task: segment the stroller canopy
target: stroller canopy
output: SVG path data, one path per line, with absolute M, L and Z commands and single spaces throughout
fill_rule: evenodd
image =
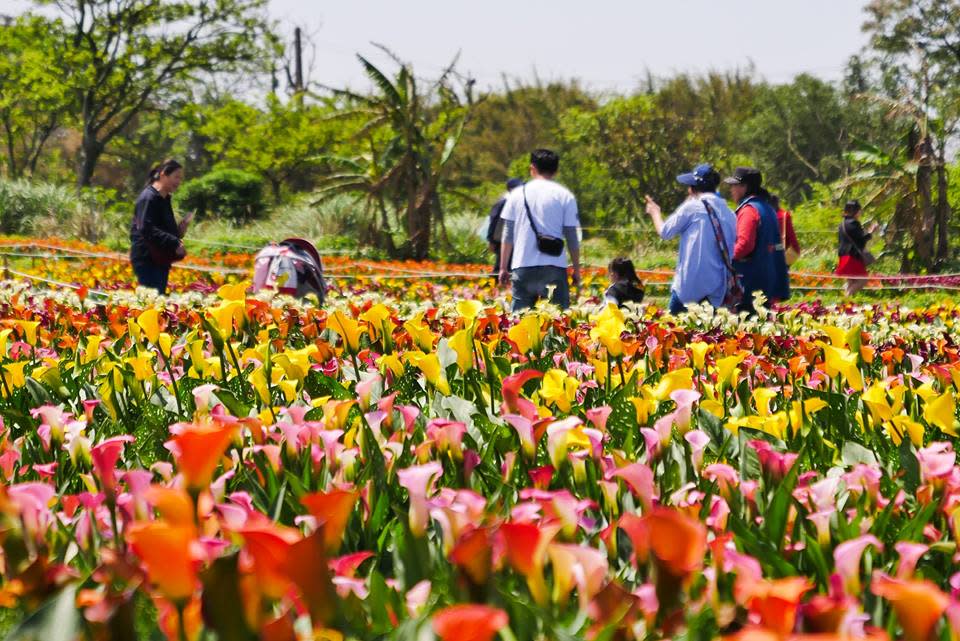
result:
M 325 298 L 326 285 L 323 276 L 322 261 L 319 253 L 310 241 L 300 238 L 289 238 L 277 243 L 271 243 L 263 248 L 255 257 L 252 291 L 257 292 L 265 289 L 301 298 L 314 294 L 322 306 Z

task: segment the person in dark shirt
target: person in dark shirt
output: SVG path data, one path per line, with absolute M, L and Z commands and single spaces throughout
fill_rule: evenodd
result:
M 494 254 L 493 276 L 497 277 L 499 268 L 502 236 L 504 223 L 501 219 L 501 214 L 509 193 L 514 189 L 523 185 L 523 180 L 519 178 L 511 178 L 506 183 L 506 191 L 493 205 L 489 213 L 489 218 L 487 230 L 487 237 L 489 250 Z
M 156 289 L 161 294 L 165 294 L 171 265 L 187 255 L 182 241 L 192 217 L 189 213 L 178 225 L 175 219 L 171 203 L 171 194 L 175 192 L 183 180 L 183 167 L 173 159 L 165 161 L 151 170 L 147 184 L 137 199 L 130 234 L 131 242 L 130 261 L 140 286 Z
M 622 307 L 626 302 L 641 303 L 644 296 L 644 289 L 636 273 L 634 265 L 631 260 L 624 257 L 617 257 L 608 265 L 608 273 L 612 284 L 604 293 L 604 301 Z
M 851 200 L 846 203 L 844 210 L 844 216 L 838 230 L 839 247 L 838 248 L 839 260 L 836 275 L 849 277 L 844 290 L 850 298 L 866 285 L 868 273 L 865 257 L 866 245 L 878 227 L 875 220 L 866 232 L 859 221 L 862 211 L 860 204 L 857 200 Z

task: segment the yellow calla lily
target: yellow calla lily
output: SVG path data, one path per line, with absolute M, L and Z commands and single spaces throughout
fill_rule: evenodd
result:
M 693 389 L 693 372 L 692 368 L 682 368 L 670 372 L 664 375 L 657 384 L 650 392 L 652 397 L 658 401 L 664 401 L 669 399 L 671 393 L 679 389 Z
M 390 333 L 395 326 L 390 309 L 382 303 L 377 303 L 364 312 L 359 317 L 360 320 L 367 324 L 368 332 L 373 340 L 380 340 L 384 336 L 384 332 Z
M 436 353 L 425 354 L 417 351 L 405 353 L 404 358 L 410 363 L 422 371 L 427 381 L 443 394 L 449 395 L 451 392 L 448 382 L 440 364 L 439 358 Z
M 873 422 L 884 422 L 892 419 L 894 412 L 888 400 L 886 387 L 882 383 L 878 382 L 872 385 L 862 393 L 861 399 L 870 411 Z
M 833 347 L 844 348 L 847 346 L 847 339 L 848 331 L 836 326 L 823 326 L 820 328 L 829 338 Z
M 926 421 L 930 424 L 940 428 L 944 432 L 952 436 L 958 436 L 955 417 L 956 405 L 955 399 L 952 389 L 948 388 L 943 394 L 931 399 L 925 399 L 925 406 L 923 416 Z
M 377 360 L 378 367 L 384 374 L 388 370 L 392 372 L 396 376 L 401 376 L 404 371 L 404 366 L 399 355 L 395 354 L 386 354 L 380 356 Z
M 242 326 L 245 315 L 245 305 L 242 301 L 228 300 L 208 309 L 208 313 L 216 326 L 225 340 L 227 340 L 232 337 L 235 330 L 235 325 L 239 327 Z
M 900 445 L 904 434 L 908 436 L 912 444 L 916 447 L 922 446 L 924 429 L 922 425 L 905 415 L 898 415 L 893 417 L 891 421 L 887 422 L 885 426 L 895 445 Z
M 608 317 L 600 322 L 591 329 L 590 334 L 591 339 L 598 341 L 602 344 L 611 358 L 620 358 L 624 353 L 624 345 L 621 339 L 621 335 L 626 329 L 624 323 L 613 317 Z
M 349 353 L 354 354 L 358 353 L 360 349 L 360 338 L 362 331 L 357 321 L 338 310 L 329 316 L 327 324 L 329 328 L 338 334 L 343 341 L 345 350 Z
M 722 390 L 725 386 L 736 387 L 739 377 L 740 372 L 739 365 L 745 359 L 745 354 L 742 353 L 731 356 L 722 358 L 716 360 L 717 376 L 717 385 Z
M 541 325 L 540 316 L 534 313 L 529 313 L 508 330 L 507 336 L 517 347 L 521 354 L 527 354 L 531 352 L 539 352 L 542 344 Z
M 415 346 L 425 353 L 433 350 L 436 336 L 423 321 L 423 314 L 421 313 L 404 323 L 404 327 L 409 334 Z
M 771 412 L 770 407 L 770 401 L 774 399 L 778 395 L 777 391 L 770 388 L 756 388 L 752 394 L 752 398 L 756 408 L 757 412 L 760 416 L 770 416 Z
M 17 321 L 17 325 L 23 330 L 26 342 L 31 345 L 36 345 L 37 337 L 37 332 L 40 322 L 36 321 Z
M 467 328 L 455 332 L 448 342 L 449 346 L 454 350 L 457 355 L 457 364 L 460 371 L 464 373 L 473 368 L 474 362 L 474 341 L 471 329 Z
M 694 367 L 698 370 L 703 370 L 705 365 L 705 360 L 706 356 L 712 348 L 712 344 L 700 341 L 689 344 L 689 346 L 693 359 Z
M 248 283 L 244 282 L 232 284 L 226 284 L 220 287 L 217 291 L 217 295 L 224 301 L 245 301 Z
M 151 308 L 144 311 L 138 316 L 136 321 L 138 326 L 142 329 L 144 335 L 151 344 L 156 344 L 160 332 L 159 323 L 159 311 L 155 308 Z
M 296 381 L 302 381 L 309 373 L 312 366 L 311 356 L 319 350 L 316 346 L 312 344 L 300 350 L 287 350 L 278 354 L 273 357 L 273 363 L 282 368 L 287 377 Z
M 27 364 L 24 360 L 3 365 L 3 376 L 8 387 L 12 390 L 22 387 L 25 383 L 26 378 L 24 373 L 24 369 Z
M 698 403 L 700 408 L 718 418 L 723 418 L 725 414 L 724 408 L 721 402 L 711 399 L 702 400 Z
M 85 348 L 83 352 L 81 360 L 82 364 L 88 364 L 95 361 L 99 355 L 99 347 L 102 341 L 102 337 L 95 334 L 91 334 L 86 337 L 86 341 Z
M 149 352 L 145 352 L 133 357 L 124 358 L 124 363 L 130 365 L 133 371 L 136 380 L 141 381 L 148 380 L 154 376 L 154 370 L 152 364 L 154 354 Z
M 457 302 L 456 307 L 457 313 L 464 318 L 465 326 L 469 327 L 477 317 L 483 309 L 483 304 L 476 300 L 462 300 Z
M 576 393 L 579 387 L 579 381 L 562 370 L 558 369 L 551 369 L 546 372 L 541 383 L 540 396 L 546 401 L 554 404 L 563 412 L 569 412 L 576 397 Z
M 170 334 L 162 331 L 158 336 L 156 343 L 161 353 L 165 358 L 170 358 L 173 340 Z
M 8 339 L 13 330 L 9 328 L 0 331 L 0 356 L 6 356 L 7 350 Z
M 650 415 L 656 410 L 657 402 L 650 398 L 638 397 L 632 397 L 628 400 L 634 405 L 638 424 L 642 426 L 646 425 L 649 420 Z
M 828 345 L 824 345 L 825 365 L 826 372 L 828 376 L 835 377 L 839 374 L 841 374 L 849 386 L 856 391 L 861 391 L 864 386 L 863 379 L 859 367 L 857 354 L 853 353 L 846 349 L 833 347 Z

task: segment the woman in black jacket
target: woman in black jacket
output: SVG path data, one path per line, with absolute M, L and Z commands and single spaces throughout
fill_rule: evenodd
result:
M 859 220 L 862 210 L 859 201 L 851 200 L 845 204 L 843 219 L 838 230 L 839 249 L 838 247 L 839 260 L 836 275 L 848 277 L 845 290 L 847 296 L 851 297 L 863 288 L 867 283 L 868 271 L 867 273 L 866 246 L 877 226 L 876 222 L 872 223 L 868 231 L 864 230 Z
M 171 264 L 185 257 L 186 253 L 182 240 L 193 215 L 188 215 L 178 224 L 175 219 L 170 198 L 183 181 L 183 167 L 173 159 L 165 161 L 151 170 L 147 184 L 136 201 L 135 212 L 131 227 L 131 264 L 140 286 L 153 288 L 165 295 Z

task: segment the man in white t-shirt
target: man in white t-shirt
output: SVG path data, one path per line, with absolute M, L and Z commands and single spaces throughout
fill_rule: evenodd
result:
M 537 149 L 531 154 L 530 181 L 510 193 L 501 215 L 504 225 L 502 241 L 499 279 L 502 287 L 510 280 L 512 287 L 512 312 L 533 307 L 538 300 L 547 296 L 549 288 L 553 287 L 551 301 L 565 310 L 570 304 L 569 284 L 567 275 L 568 255 L 573 265 L 573 282 L 578 287 L 581 280 L 578 231 L 580 226 L 576 201 L 570 191 L 553 180 L 559 168 L 559 156 L 551 150 Z

